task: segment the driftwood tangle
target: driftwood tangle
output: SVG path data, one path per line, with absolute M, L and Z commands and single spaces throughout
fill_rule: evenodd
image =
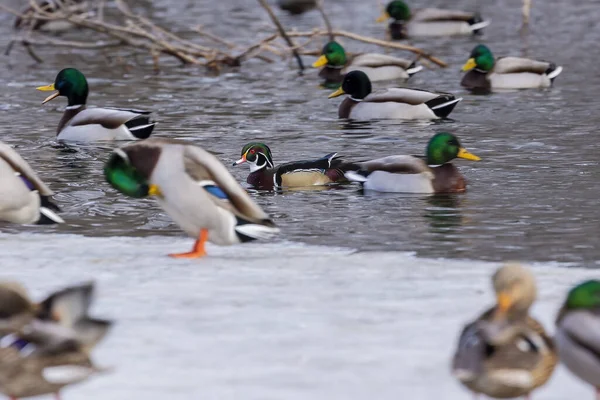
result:
M 294 55 L 301 65 L 300 55 L 319 55 L 323 42 L 335 36 L 388 48 L 409 51 L 442 67 L 447 65 L 424 50 L 401 43 L 387 41 L 339 30 L 332 30 L 327 19 L 328 29 L 315 29 L 307 32 L 285 31 L 270 8 L 265 8 L 279 30 L 253 43 L 243 46 L 235 42 L 236 38 L 226 40 L 206 31 L 200 26 L 190 29 L 186 36 L 193 32 L 197 36 L 193 39 L 184 38 L 182 34 L 176 33 L 143 16 L 132 12 L 124 0 L 112 0 L 117 7 L 104 11 L 105 0 L 96 1 L 93 7 L 87 4 L 87 10 L 76 6 L 81 0 L 53 0 L 54 6 L 50 7 L 42 0 L 29 0 L 29 7 L 26 14 L 0 4 L 0 10 L 11 13 L 23 21 L 30 21 L 21 25 L 6 50 L 7 55 L 15 44 L 21 44 L 37 62 L 43 61 L 34 53 L 34 48 L 40 46 L 47 47 L 51 46 L 98 50 L 109 48 L 128 48 L 137 53 L 144 52 L 153 59 L 155 68 L 159 69 L 159 60 L 164 56 L 169 56 L 178 60 L 183 64 L 205 66 L 216 70 L 228 66 L 238 66 L 250 59 L 259 59 L 265 62 L 273 62 L 272 56 L 285 58 Z M 95 40 L 87 41 L 62 39 L 37 29 L 42 22 L 61 21 L 69 23 L 78 29 L 96 32 Z M 305 39 L 303 43 L 295 44 L 292 38 Z M 258 0 L 261 5 L 266 4 L 263 0 Z M 283 39 L 287 45 L 281 44 Z M 320 11 L 324 15 L 320 4 Z

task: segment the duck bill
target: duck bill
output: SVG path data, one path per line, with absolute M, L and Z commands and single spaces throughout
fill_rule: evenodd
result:
M 328 98 L 333 98 L 338 97 L 346 93 L 345 92 L 341 87 L 334 92 L 329 95 Z
M 481 158 L 469 152 L 465 149 L 461 147 L 460 149 L 459 147 L 459 152 L 457 156 L 459 158 L 460 158 L 473 161 L 479 161 L 482 159 Z
M 390 15 L 386 12 L 388 11 L 383 11 L 383 12 L 376 20 L 377 23 L 381 23 L 387 21 L 389 18 L 390 20 Z
M 319 68 L 328 64 L 328 61 L 326 56 L 325 55 L 321 55 L 312 65 L 313 68 Z
M 497 307 L 495 313 L 495 317 L 496 319 L 505 317 L 507 315 L 508 311 L 512 304 L 512 298 L 507 292 L 502 292 L 497 295 Z
M 467 61 L 463 66 L 461 69 L 463 72 L 469 71 L 475 68 L 476 66 L 476 62 L 474 58 L 471 58 L 467 60 Z
M 148 195 L 151 196 L 162 196 L 162 193 L 158 185 L 152 184 L 149 186 Z
M 37 90 L 42 91 L 52 91 L 56 90 L 54 84 L 49 84 L 51 85 L 41 86 L 36 88 Z M 57 90 L 56 92 L 47 97 L 42 103 L 43 104 L 44 104 L 59 96 L 60 93 Z
M 244 154 L 241 158 L 233 163 L 233 166 L 239 165 L 243 163 L 247 162 L 246 155 Z

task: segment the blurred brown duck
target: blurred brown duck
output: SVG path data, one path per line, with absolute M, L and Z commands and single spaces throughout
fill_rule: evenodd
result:
M 453 361 L 452 371 L 462 384 L 476 394 L 483 394 L 495 398 L 511 398 L 523 396 L 529 397 L 532 391 L 546 383 L 552 374 L 557 362 L 557 357 L 553 340 L 548 336 L 540 323 L 528 315 L 529 310 L 536 298 L 537 289 L 532 273 L 520 265 L 508 264 L 497 270 L 493 277 L 493 285 L 497 298 L 497 304 L 463 329 Z

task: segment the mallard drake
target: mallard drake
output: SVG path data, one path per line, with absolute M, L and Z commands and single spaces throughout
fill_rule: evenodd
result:
M 28 326 L 27 331 L 13 333 L 0 338 L 0 392 L 15 400 L 21 398 L 49 394 L 55 394 L 56 400 L 60 399 L 60 392 L 63 388 L 83 381 L 98 372 L 103 371 L 93 364 L 88 354 L 77 341 L 65 336 L 60 331 L 40 330 L 36 327 Z
M 425 153 L 425 157 L 406 155 L 400 155 L 390 156 L 365 162 L 353 163 L 343 167 L 349 170 L 345 175 L 351 181 L 360 182 L 365 190 L 371 190 L 383 192 L 416 193 L 460 193 L 466 191 L 466 181 L 460 172 L 450 161 L 456 158 L 460 158 L 479 162 L 480 158 L 470 153 L 462 147 L 455 135 L 444 131 L 433 136 L 428 143 Z
M 247 183 L 259 189 L 320 186 L 336 182 L 345 181 L 344 172 L 341 168 L 345 163 L 335 153 L 331 153 L 319 159 L 314 160 L 289 162 L 275 167 L 273 162 L 271 150 L 268 146 L 262 143 L 253 142 L 245 145 L 242 150 L 240 159 L 233 163 L 234 166 L 244 163 L 248 163 L 251 172 L 247 178 Z
M 75 68 L 66 68 L 59 72 L 54 83 L 46 86 L 36 87 L 41 91 L 57 91 L 41 102 L 44 104 L 59 96 L 65 96 L 68 100 L 68 105 L 58 126 L 57 133 L 57 140 L 86 142 L 108 140 L 134 140 L 148 138 L 154 129 L 155 123 L 150 120 L 150 112 L 130 109 L 104 108 L 87 108 L 86 103 L 88 95 L 88 85 L 85 76 Z
M 551 87 L 554 79 L 562 72 L 562 67 L 548 62 L 516 57 L 504 57 L 496 59 L 487 46 L 479 44 L 472 51 L 468 60 L 462 68 L 462 71 L 467 71 L 460 84 L 470 90 L 486 92 L 505 89 L 522 89 Z
M 477 13 L 454 10 L 431 8 L 419 9 L 412 12 L 408 6 L 404 1 L 395 0 L 389 2 L 383 13 L 377 20 L 377 22 L 384 22 L 390 19 L 394 19 L 389 25 L 389 29 L 392 39 L 397 40 L 412 37 L 429 37 L 450 36 L 469 35 L 477 33 L 490 24 L 490 20 L 483 20 L 481 16 Z
M 339 105 L 338 117 L 359 120 L 384 119 L 425 120 L 433 120 L 447 117 L 462 98 L 457 99 L 454 95 L 446 93 L 436 93 L 418 89 L 400 88 L 390 88 L 376 91 L 372 93 L 371 83 L 367 75 L 361 71 L 352 71 L 345 75 L 341 88 L 329 95 L 329 99 L 346 94 L 350 95 Z
M 555 338 L 561 362 L 575 375 L 595 388 L 596 392 L 596 399 L 600 400 L 600 280 L 591 280 L 582 283 L 571 289 L 558 315 L 556 323 L 557 329 Z
M 324 85 L 337 84 L 342 82 L 345 74 L 351 71 L 360 70 L 366 74 L 371 82 L 389 80 L 406 79 L 418 72 L 422 70 L 423 66 L 417 66 L 415 61 L 390 56 L 382 54 L 372 53 L 357 54 L 353 57 L 347 57 L 345 50 L 337 41 L 331 41 L 324 46 L 322 50 L 322 54 L 312 66 L 315 68 L 323 67 L 318 76 L 325 79 Z
M 277 5 L 283 10 L 295 15 L 304 13 L 313 9 L 317 7 L 317 0 L 278 0 Z
M 246 193 L 218 159 L 201 148 L 179 140 L 149 139 L 138 143 L 130 144 L 115 150 L 105 166 L 105 175 L 108 182 L 119 191 L 132 197 L 145 197 L 149 195 L 156 197 L 159 204 L 187 234 L 197 239 L 192 252 L 170 255 L 177 258 L 197 258 L 205 255 L 204 242 L 209 241 L 219 245 L 229 245 L 259 239 L 267 239 L 279 232 L 270 218 Z
M 47 332 L 60 332 L 63 337 L 76 341 L 80 346 L 82 350 L 89 351 L 106 335 L 112 323 L 107 320 L 98 319 L 89 317 L 88 313 L 93 297 L 94 287 L 93 283 L 71 286 L 51 294 L 40 303 L 32 302 L 23 286 L 15 282 L 0 282 L 0 336 L 22 331 L 29 331 L 34 330 Z
M 461 333 L 452 366 L 453 372 L 462 384 L 476 394 L 483 394 L 495 398 L 509 398 L 527 396 L 534 390 L 546 383 L 553 373 L 557 360 L 554 344 L 538 321 L 529 316 L 529 309 L 536 299 L 537 291 L 534 277 L 528 269 L 516 264 L 508 264 L 497 270 L 492 279 L 497 299 L 497 304 L 485 312 L 473 322 L 467 325 Z
M 0 141 L 0 220 L 21 224 L 53 224 L 65 222 L 55 212 L 60 210 L 49 198 L 54 194 L 35 173 L 26 161 L 14 150 Z

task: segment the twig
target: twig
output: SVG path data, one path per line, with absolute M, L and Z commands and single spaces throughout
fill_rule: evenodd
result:
M 335 40 L 335 36 L 333 34 L 333 29 L 329 19 L 324 11 L 323 5 L 324 1 L 325 0 L 318 0 L 317 3 L 317 8 L 321 15 L 324 21 L 327 30 L 329 34 L 329 41 L 333 41 Z
M 285 30 L 278 19 L 275 15 L 270 7 L 265 0 L 258 0 L 259 2 L 269 15 L 271 19 L 276 26 L 281 35 L 285 40 L 292 51 L 297 61 L 300 72 L 301 74 L 304 69 L 304 66 L 301 58 L 296 49 L 294 49 L 295 45 L 291 39 L 286 33 Z

